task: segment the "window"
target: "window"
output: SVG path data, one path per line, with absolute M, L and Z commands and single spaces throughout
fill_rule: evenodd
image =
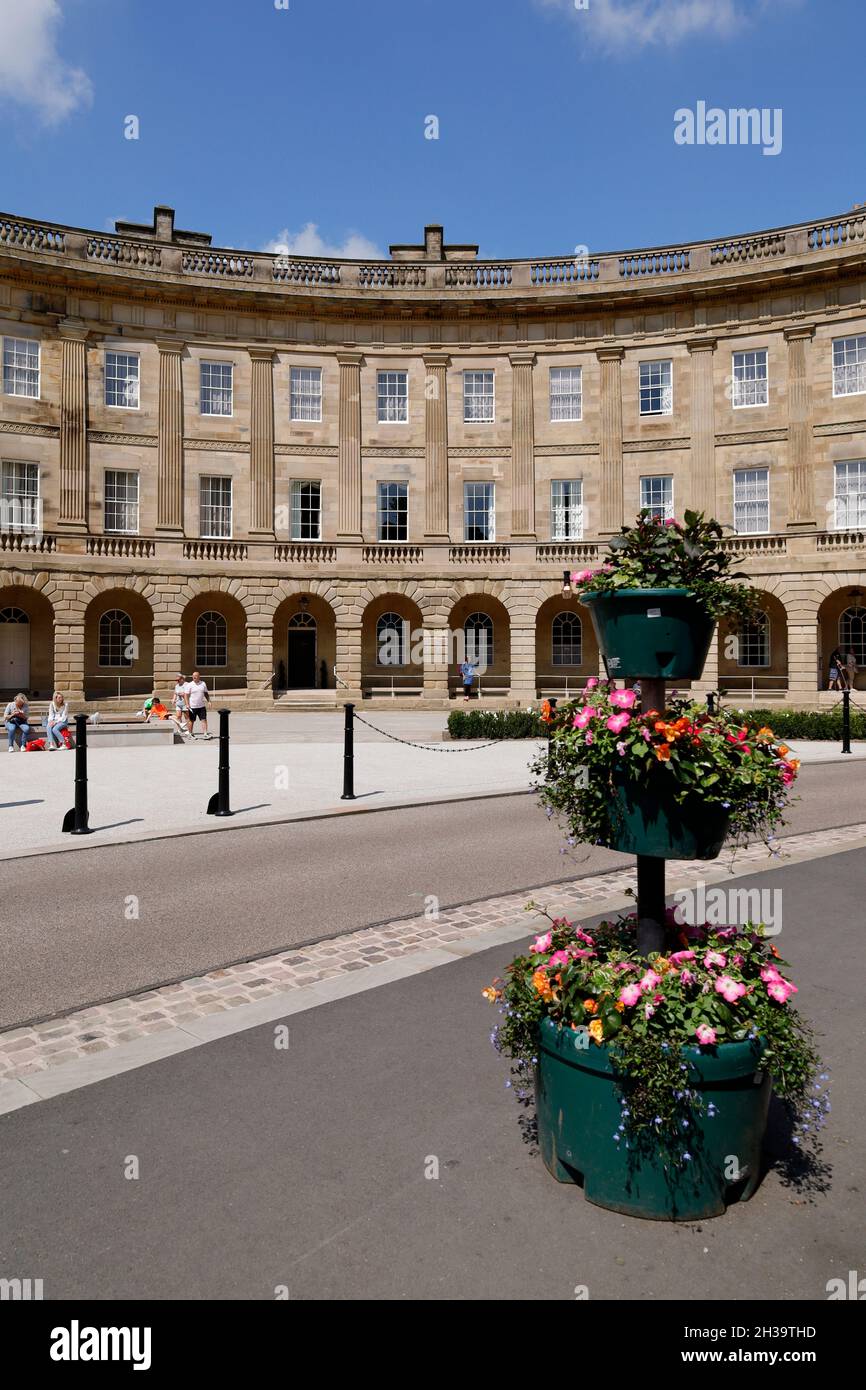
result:
M 562 421 L 580 421 L 582 417 L 582 372 L 580 367 L 550 368 L 550 418 L 551 422 Z
M 464 389 L 464 421 L 468 423 L 479 422 L 493 422 L 495 418 L 494 371 L 463 371 Z
M 855 606 L 844 611 L 841 615 L 839 623 L 839 645 L 843 655 L 847 656 L 848 651 L 853 651 L 858 668 L 866 667 L 866 607 Z
M 734 529 L 737 534 L 754 534 L 769 532 L 769 470 L 765 468 L 736 470 L 733 475 L 734 503 Z
M 464 487 L 464 537 L 467 542 L 472 541 L 488 542 L 495 540 L 495 485 L 491 482 L 465 482 Z
M 200 477 L 200 535 L 204 538 L 232 538 L 232 479 L 225 477 Z
M 734 408 L 743 408 L 768 405 L 768 355 L 766 349 L 756 350 L 733 353 L 732 404 Z
M 292 421 L 322 422 L 322 372 L 320 368 L 292 367 L 290 374 L 290 415 Z
M 113 609 L 102 614 L 99 621 L 99 665 L 103 667 L 128 668 L 132 666 L 133 641 L 132 636 L 132 621 L 128 614 L 121 610 Z
M 551 483 L 551 536 L 554 541 L 579 540 L 583 535 L 582 479 L 570 480 L 554 479 Z
M 866 461 L 836 463 L 834 472 L 835 480 L 835 526 L 841 530 L 866 527 Z
M 482 668 L 489 668 L 493 664 L 494 641 L 494 628 L 492 620 L 487 614 L 476 612 L 468 617 L 464 625 L 465 659 L 476 664 Z
M 37 463 L 4 461 L 2 465 L 2 496 L 0 500 L 0 530 L 23 532 L 34 532 L 41 528 L 41 508 L 39 490 L 39 467 Z
M 745 624 L 738 633 L 737 656 L 738 667 L 768 667 L 770 663 L 770 633 L 769 620 L 766 613 L 758 612 L 752 621 Z
M 648 510 L 653 516 L 663 520 L 673 519 L 674 515 L 673 504 L 673 476 L 643 476 L 640 480 L 640 508 Z
M 292 481 L 291 490 L 291 540 L 312 540 L 317 541 L 321 539 L 321 481 L 301 481 Z
M 140 360 L 139 355 L 113 351 L 105 351 L 105 404 L 109 407 L 132 409 L 139 409 L 139 394 Z
M 554 666 L 579 666 L 582 660 L 582 626 L 580 618 L 577 614 L 566 611 L 556 615 L 553 620 L 552 629 L 552 662 Z
M 672 413 L 672 361 L 640 362 L 640 415 L 664 414 L 668 415 Z
M 404 371 L 380 371 L 377 376 L 378 422 L 383 423 L 401 423 L 408 421 L 408 373 Z
M 833 396 L 839 396 L 866 393 L 866 335 L 861 335 L 833 340 Z
M 376 664 L 382 666 L 402 666 L 406 664 L 406 639 L 409 623 L 398 614 L 391 611 L 379 617 L 376 627 Z
M 3 338 L 3 389 L 6 394 L 35 398 L 39 398 L 40 386 L 40 346 L 38 341 L 30 339 Z
M 139 532 L 139 473 L 131 471 L 106 470 L 105 475 L 104 506 L 104 528 L 106 533 L 135 535 Z
M 408 484 L 400 482 L 380 482 L 377 487 L 377 532 L 379 541 L 407 541 L 407 531 Z
M 233 365 L 229 363 L 203 361 L 200 365 L 200 411 L 201 415 L 224 416 L 231 416 L 233 412 Z
M 195 663 L 197 668 L 225 668 L 227 664 L 227 624 L 224 616 L 214 611 L 207 611 L 199 616 L 196 623 L 195 638 Z

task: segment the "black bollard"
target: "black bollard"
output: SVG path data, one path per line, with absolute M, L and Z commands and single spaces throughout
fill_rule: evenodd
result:
M 850 691 L 846 689 L 843 693 L 843 714 L 842 718 L 843 734 L 843 740 L 841 752 L 844 754 L 851 754 L 850 703 Z
M 62 832 L 79 835 L 93 833 L 89 827 L 87 753 L 87 716 L 79 713 L 75 716 L 76 730 L 74 801 L 74 806 L 65 815 L 62 826 Z
M 549 698 L 548 702 L 550 709 L 551 722 L 547 726 L 548 749 L 547 760 L 547 780 L 551 780 L 555 771 L 553 754 L 552 733 L 552 721 L 555 714 L 557 703 L 557 697 Z
M 225 708 L 218 711 L 220 720 L 219 751 L 218 791 L 210 798 L 207 809 L 207 814 L 222 817 L 228 817 L 234 814 L 230 809 L 229 756 L 229 720 L 230 710 Z
M 342 799 L 355 799 L 354 786 L 353 720 L 355 707 L 353 703 L 347 703 L 344 707 L 345 715 L 344 738 L 344 777 Z
M 715 704 L 716 697 L 715 692 L 708 692 L 706 699 L 708 714 L 713 715 L 716 713 Z

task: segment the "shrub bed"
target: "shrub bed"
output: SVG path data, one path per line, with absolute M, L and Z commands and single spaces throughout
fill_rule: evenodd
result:
M 496 711 L 477 710 L 454 710 L 449 714 L 447 726 L 452 739 L 481 739 L 485 740 L 547 738 L 547 728 L 540 713 L 532 710 Z M 821 741 L 842 741 L 842 708 L 821 712 L 774 709 L 758 709 L 747 706 L 742 709 L 742 721 L 750 730 L 768 726 L 778 739 Z M 857 740 L 866 740 L 866 712 L 851 708 L 851 738 Z M 735 699 L 728 698 L 723 703 L 727 711 L 739 710 Z

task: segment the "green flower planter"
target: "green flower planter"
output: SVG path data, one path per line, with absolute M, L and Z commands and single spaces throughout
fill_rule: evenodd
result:
M 715 619 L 708 616 L 699 601 L 686 588 L 662 588 L 658 589 L 622 589 L 584 595 L 582 601 L 589 610 L 600 649 L 606 660 L 610 678 L 664 678 L 670 680 L 698 679 L 702 673 L 715 628 Z
M 614 772 L 615 797 L 612 810 L 613 833 L 608 847 L 622 852 L 668 859 L 712 860 L 719 856 L 727 835 L 731 814 L 718 803 L 706 802 L 697 792 L 689 793 L 681 804 L 675 800 L 670 788 L 671 776 L 662 768 L 651 781 L 650 787 L 637 786 L 620 773 Z
M 714 1116 L 693 1112 L 684 1134 L 689 1160 L 668 1151 L 650 1134 L 639 1142 L 613 1139 L 621 1122 L 621 1089 L 612 1069 L 607 1044 L 585 1046 L 587 1036 L 544 1019 L 541 1025 L 536 1083 L 539 1145 L 545 1166 L 558 1181 L 583 1184 L 586 1199 L 602 1207 L 651 1220 L 694 1221 L 724 1214 L 727 1203 L 750 1198 L 759 1183 L 761 1154 L 771 1089 L 770 1077 L 758 1071 L 764 1046 L 759 1041 L 726 1043 L 714 1048 L 686 1047 L 681 1054 L 689 1065 L 689 1084 L 717 1108 Z

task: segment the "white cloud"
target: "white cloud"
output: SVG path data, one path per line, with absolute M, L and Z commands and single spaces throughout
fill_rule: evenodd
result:
M 261 249 L 266 252 L 281 255 L 296 255 L 329 258 L 368 259 L 382 259 L 383 252 L 369 239 L 354 231 L 348 232 L 341 244 L 329 243 L 319 234 L 318 224 L 309 221 L 299 232 L 290 232 L 286 227 Z
M 588 41 L 605 50 L 624 54 L 650 47 L 674 47 L 691 39 L 702 38 L 730 39 L 758 17 L 789 9 L 800 0 L 736 0 L 589 0 L 589 8 L 577 9 L 573 0 L 535 0 L 543 8 L 570 12 Z
M 0 0 L 0 99 L 30 108 L 44 124 L 55 124 L 69 116 L 76 108 L 89 104 L 92 98 L 92 85 L 85 72 L 66 63 L 57 50 L 58 33 L 63 18 L 58 0 Z

